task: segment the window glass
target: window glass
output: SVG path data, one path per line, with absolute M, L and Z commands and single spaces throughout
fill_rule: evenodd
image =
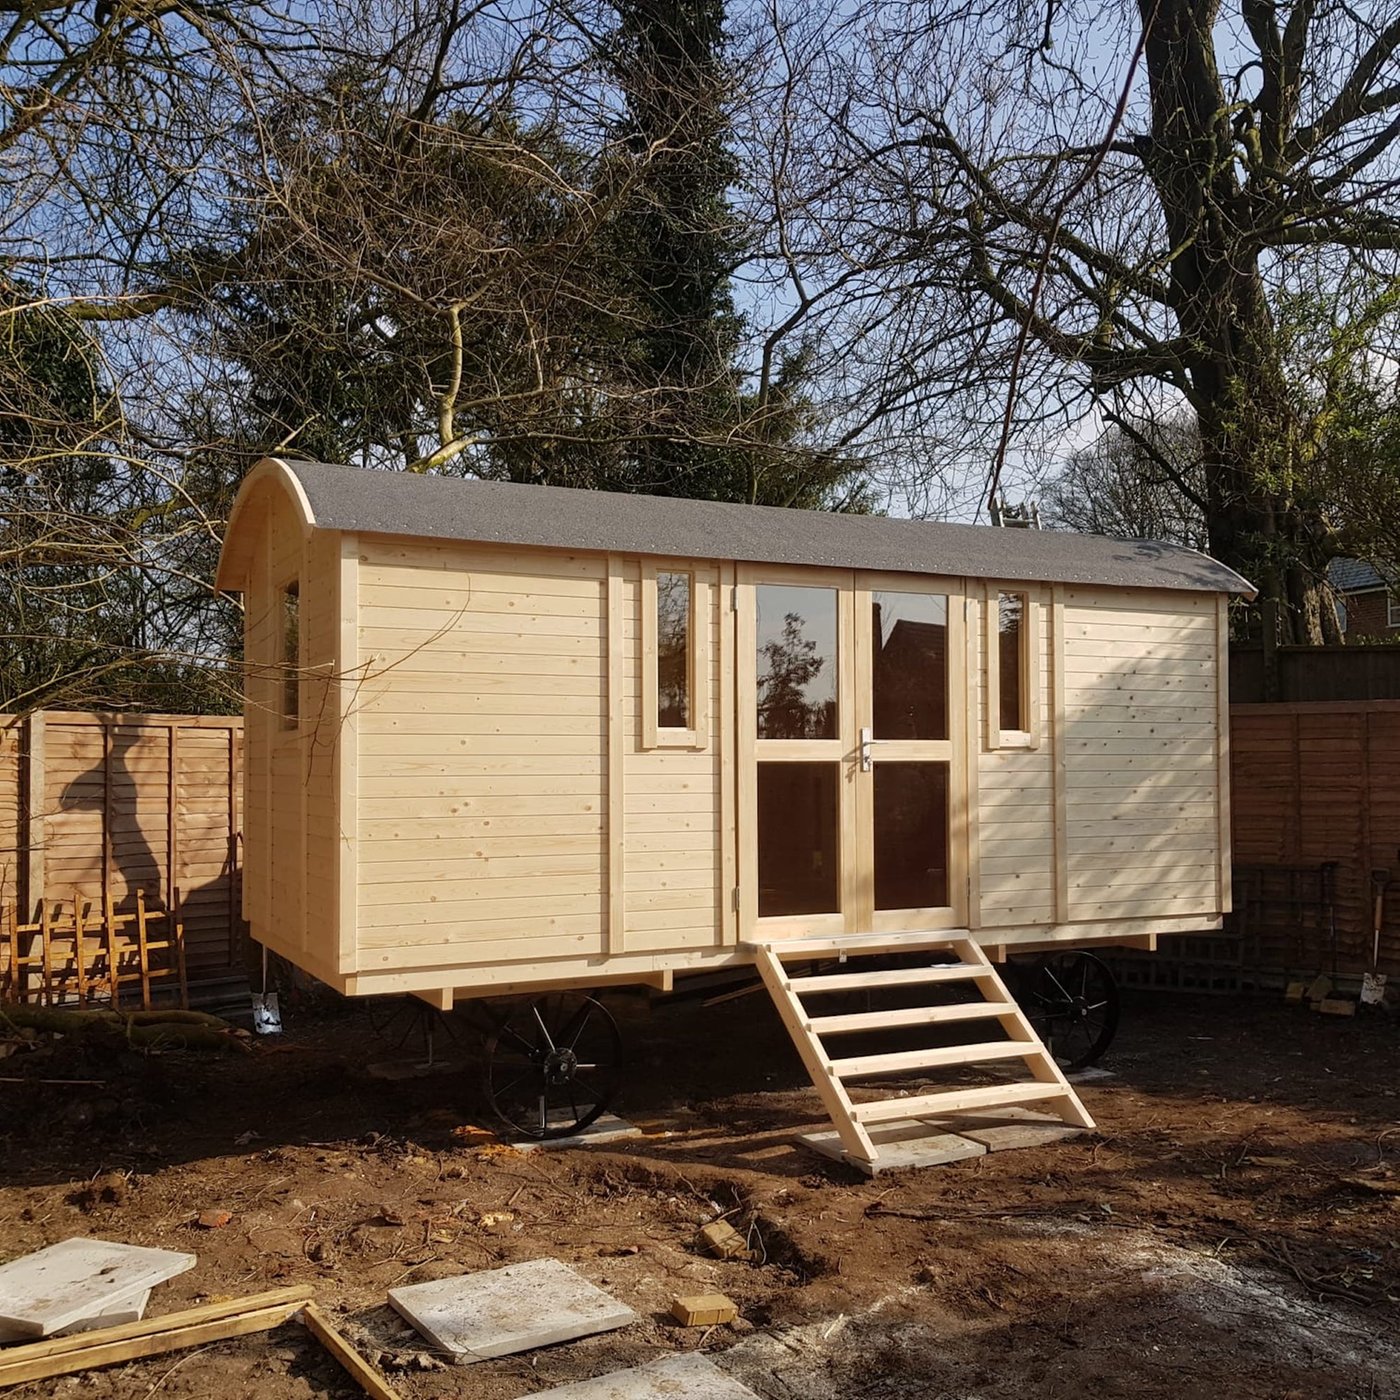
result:
M 284 589 L 282 595 L 281 625 L 282 639 L 281 655 L 283 679 L 283 722 L 288 728 L 299 724 L 299 683 L 300 675 L 299 632 L 299 585 L 294 581 Z
M 1025 595 L 1017 593 L 1000 593 L 998 606 L 999 712 L 999 728 L 1008 731 L 1021 731 L 1026 729 L 1025 677 L 1024 656 Z
M 876 762 L 874 773 L 874 866 L 875 907 L 880 910 L 943 908 L 949 906 L 948 855 L 949 836 L 947 763 L 899 762 Z
M 833 739 L 838 737 L 838 647 L 837 640 L 838 594 L 835 589 L 781 585 L 761 585 L 756 588 L 757 737 L 761 739 Z
M 757 913 L 761 917 L 839 912 L 839 789 L 840 767 L 838 763 L 762 762 L 757 764 L 758 828 L 758 888 Z
M 873 723 L 875 739 L 941 740 L 948 738 L 947 687 L 947 596 L 883 591 L 872 593 L 873 685 Z
M 656 580 L 657 610 L 657 724 L 659 728 L 686 729 L 690 727 L 690 630 L 692 579 L 689 572 L 658 573 Z

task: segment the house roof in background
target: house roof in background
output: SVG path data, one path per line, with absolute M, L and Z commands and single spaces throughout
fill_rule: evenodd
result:
M 1388 587 L 1386 579 L 1374 566 L 1364 561 L 1351 559 L 1334 559 L 1328 566 L 1328 581 L 1338 592 L 1349 593 L 1381 590 Z
M 471 480 L 274 459 L 295 481 L 312 525 L 322 528 L 364 533 L 632 554 L 830 567 L 1007 580 L 1254 594 L 1254 588 L 1237 573 L 1205 555 L 1177 545 L 1039 530 L 953 524 L 653 496 Z

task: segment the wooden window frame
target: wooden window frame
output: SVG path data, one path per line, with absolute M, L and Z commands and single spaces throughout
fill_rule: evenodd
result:
M 983 606 L 984 673 L 986 685 L 985 717 L 985 745 L 988 750 L 1038 750 L 1041 745 L 1041 657 L 1043 596 L 1041 590 L 1019 583 L 988 583 L 985 587 Z M 1024 600 L 1021 665 L 1025 686 L 1024 700 L 1026 727 L 1022 729 L 1002 729 L 1000 721 L 1000 667 L 999 622 L 1000 598 L 1002 594 L 1019 594 Z
M 710 580 L 695 561 L 642 561 L 640 577 L 640 603 L 642 748 L 647 751 L 668 749 L 705 750 L 709 747 L 709 662 Z M 689 575 L 689 622 L 688 693 L 692 724 L 685 728 L 659 726 L 658 665 L 658 575 L 672 573 Z

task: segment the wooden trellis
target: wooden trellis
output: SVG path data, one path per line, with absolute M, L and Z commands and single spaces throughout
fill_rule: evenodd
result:
M 117 914 L 109 901 L 95 909 L 77 893 L 65 919 L 63 905 L 43 900 L 36 922 L 22 922 L 15 904 L 7 905 L 1 931 L 5 951 L 0 958 L 0 1001 L 47 1006 L 104 1003 L 116 1011 L 133 1000 L 122 988 L 138 989 L 141 1010 L 151 1010 L 156 996 L 175 993 L 180 1007 L 188 1007 L 188 989 L 183 927 L 172 910 L 147 908 L 144 889 L 136 893 L 134 911 Z

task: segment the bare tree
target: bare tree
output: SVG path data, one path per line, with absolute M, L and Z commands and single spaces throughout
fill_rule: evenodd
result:
M 827 40 L 804 74 L 806 129 L 818 132 L 805 179 L 788 194 L 788 235 L 809 267 L 837 270 L 865 295 L 833 319 L 862 358 L 864 398 L 897 414 L 935 404 L 944 428 L 983 456 L 991 489 L 1014 447 L 1048 423 L 1066 427 L 1093 407 L 1129 437 L 1147 420 L 1188 408 L 1199 425 L 1208 541 L 1213 553 L 1259 582 L 1262 626 L 1284 639 L 1322 639 L 1333 623 L 1322 601 L 1326 560 L 1344 546 L 1310 404 L 1309 369 L 1294 362 L 1280 304 L 1308 288 L 1327 296 L 1337 329 L 1365 325 L 1373 355 L 1391 351 L 1396 326 L 1387 302 L 1400 248 L 1394 137 L 1400 132 L 1400 11 L 1390 2 L 1358 7 L 1339 1 L 1145 0 L 1134 14 L 1093 1 L 1034 7 L 1008 2 L 924 12 L 897 2 L 826 14 Z

